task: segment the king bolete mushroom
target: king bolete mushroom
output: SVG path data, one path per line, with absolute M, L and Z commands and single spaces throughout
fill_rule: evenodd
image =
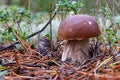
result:
M 70 60 L 74 62 L 77 61 L 81 63 L 82 62 L 89 57 L 89 51 L 88 53 L 89 45 L 89 38 L 94 37 L 95 37 L 99 36 L 101 32 L 100 31 L 98 27 L 98 23 L 96 22 L 95 18 L 89 15 L 85 14 L 80 14 L 82 15 L 73 15 L 69 17 L 68 16 L 65 20 L 64 19 L 61 23 L 58 30 L 58 39 L 59 41 L 63 41 L 65 40 L 67 41 L 63 48 L 62 59 L 60 60 L 65 61 L 68 59 L 72 59 Z

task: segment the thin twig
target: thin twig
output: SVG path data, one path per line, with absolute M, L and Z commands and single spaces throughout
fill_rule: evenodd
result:
M 45 30 L 50 23 L 56 15 L 57 13 L 57 9 L 56 9 L 52 17 L 51 18 L 42 29 L 32 34 L 25 38 L 28 39 L 40 33 Z M 12 44 L 5 47 L 1 49 L 0 48 L 0 52 L 7 49 L 12 47 L 17 44 L 19 44 L 19 41 L 15 42 Z

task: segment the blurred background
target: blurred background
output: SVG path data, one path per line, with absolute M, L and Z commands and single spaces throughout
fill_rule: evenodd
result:
M 0 4 L 1 6 L 4 5 L 15 5 L 21 7 L 23 7 L 27 9 L 29 5 L 29 1 L 30 3 L 31 10 L 36 12 L 41 11 L 49 11 L 50 9 L 50 0 L 0 0 Z M 52 0 L 52 1 L 54 5 L 55 8 L 55 3 L 57 3 L 57 0 Z
M 120 25 L 120 0 L 0 0 L 0 10 L 3 11 L 7 8 L 11 8 L 12 6 L 12 9 L 18 8 L 22 8 L 26 10 L 30 13 L 30 20 L 26 18 L 22 21 L 21 21 L 20 25 L 22 32 L 21 30 L 22 34 L 24 31 L 24 36 L 23 34 L 21 35 L 25 37 L 33 33 L 42 29 L 49 20 L 52 15 L 54 14 L 54 10 L 58 8 L 56 17 L 52 20 L 51 25 L 48 25 L 48 26 L 43 32 L 36 36 L 38 39 L 43 36 L 47 36 L 46 35 L 50 37 L 51 36 L 52 38 L 52 40 L 56 40 L 57 36 L 57 32 L 60 22 L 68 16 L 75 14 L 88 14 L 94 16 L 97 20 L 99 24 L 101 31 L 104 33 L 106 33 L 102 36 L 107 35 L 106 29 L 108 29 L 110 32 L 112 26 L 112 32 L 111 32 L 110 33 L 109 38 L 114 35 L 111 34 L 113 33 L 115 28 L 116 33 L 115 31 L 116 36 L 117 36 L 119 32 L 118 30 L 116 31 L 116 28 L 119 29 Z M 1 34 L 0 43 L 5 42 L 9 38 L 12 40 L 13 40 L 13 37 L 10 38 L 11 35 L 9 36 L 8 35 L 6 40 L 6 38 L 3 34 L 4 33 L 6 29 L 5 26 L 1 26 L 4 24 L 2 23 L 0 23 L 1 28 L 0 29 L 0 36 Z M 24 22 L 28 22 L 30 23 L 29 25 Z M 115 42 L 115 40 L 111 40 L 111 42 Z M 52 29 L 49 27 L 52 26 Z M 13 9 L 12 13 L 14 11 Z M 27 19 L 27 21 L 24 20 Z M 22 15 L 21 17 L 23 17 Z M 50 35 L 52 34 L 52 36 Z M 19 10 L 18 11 L 19 13 Z M 53 31 L 50 31 L 51 30 Z
M 29 1 L 30 2 L 31 10 L 36 12 L 41 11 L 50 11 L 50 0 L 0 0 L 0 4 L 1 6 L 6 5 L 16 5 L 21 7 L 25 7 L 27 9 L 29 5 Z M 77 1 L 77 2 L 79 1 L 83 2 L 85 6 L 84 5 L 83 11 L 87 13 L 90 13 L 91 9 L 95 8 L 96 6 L 97 9 L 101 7 L 105 7 L 106 5 L 106 1 L 108 5 L 111 9 L 113 5 L 118 7 L 115 7 L 117 8 L 115 9 L 120 11 L 120 0 L 67 0 L 70 1 Z M 58 2 L 59 1 L 63 1 L 61 0 L 51 0 L 54 8 L 55 8 L 55 6 Z M 113 3 L 114 1 L 114 5 Z

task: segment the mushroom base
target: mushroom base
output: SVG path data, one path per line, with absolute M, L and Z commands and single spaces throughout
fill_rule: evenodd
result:
M 70 59 L 73 63 L 74 62 L 76 61 L 81 63 L 89 57 L 88 48 L 89 50 L 89 39 L 86 39 L 82 40 L 68 40 L 66 44 L 64 45 L 62 57 L 62 61 L 65 61 Z

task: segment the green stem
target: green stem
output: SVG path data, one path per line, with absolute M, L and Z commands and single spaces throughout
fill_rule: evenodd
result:
M 30 8 L 31 4 L 30 5 L 31 1 L 32 0 L 29 0 L 28 7 L 28 12 L 30 12 Z

